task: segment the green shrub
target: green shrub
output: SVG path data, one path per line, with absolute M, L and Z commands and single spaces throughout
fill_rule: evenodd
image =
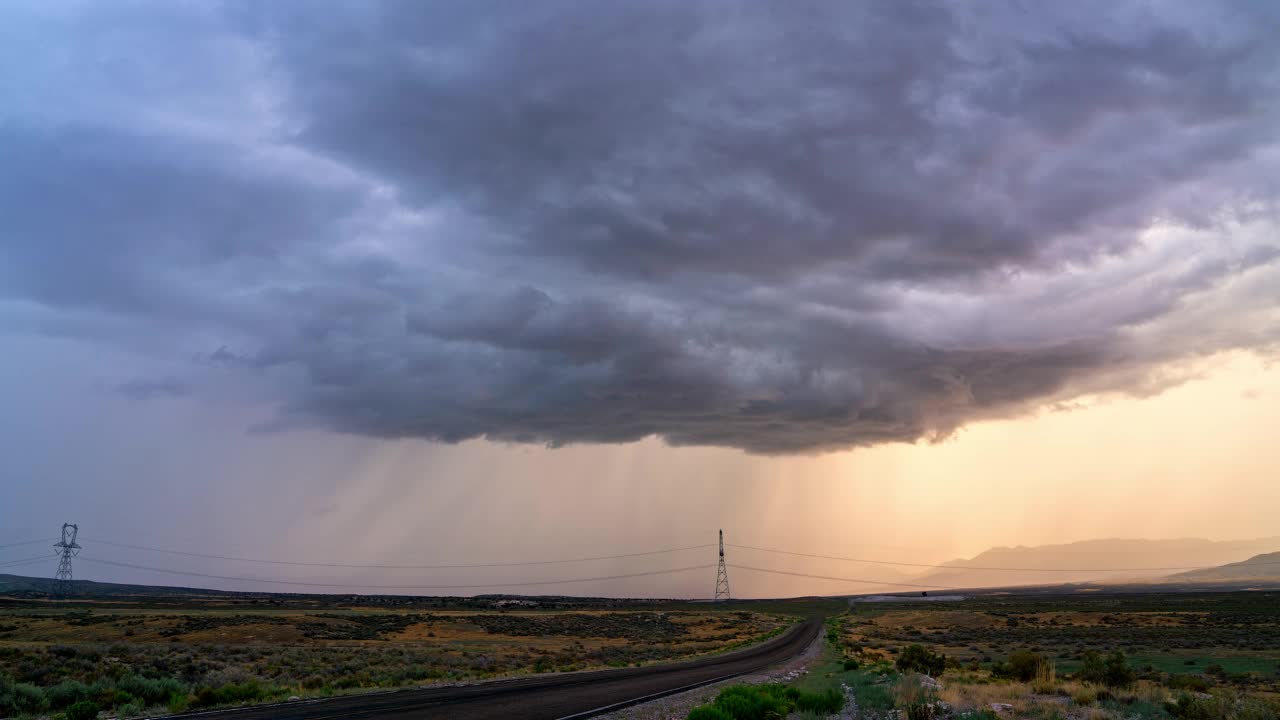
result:
M 215 687 L 202 687 L 196 691 L 194 700 L 191 704 L 192 707 L 208 707 L 220 705 L 239 704 L 256 701 L 267 696 L 267 691 L 255 680 L 242 683 Z
M 83 683 L 73 680 L 66 680 L 45 690 L 45 695 L 50 709 L 60 710 L 81 701 L 88 700 L 90 695 L 90 688 Z
M 1231 692 L 1220 692 L 1208 697 L 1198 697 L 1185 693 L 1179 696 L 1176 701 L 1164 703 L 1164 710 L 1170 715 L 1181 720 L 1272 720 L 1280 716 L 1280 703 L 1259 697 L 1251 697 Z
M 940 676 L 945 672 L 946 664 L 946 657 L 940 654 L 932 652 L 920 645 L 914 644 L 904 649 L 899 655 L 895 663 L 900 672 L 915 672 L 935 676 Z
M 714 705 L 702 705 L 692 709 L 687 716 L 687 720 L 733 720 L 733 717 L 724 710 Z
M 731 686 L 721 691 L 711 705 L 697 708 L 688 717 L 692 720 L 779 720 L 794 712 L 825 716 L 838 712 L 844 705 L 844 697 L 838 690 L 832 689 L 819 693 L 805 692 L 793 687 L 775 683 L 751 686 L 745 685 Z
M 174 694 L 185 693 L 186 689 L 182 683 L 173 678 L 151 679 L 130 675 L 116 681 L 116 689 L 125 693 L 142 702 L 143 706 L 151 706 L 166 703 Z
M 832 715 L 843 709 L 845 701 L 843 694 L 838 689 L 830 688 L 825 691 L 818 693 L 800 692 L 795 701 L 795 709 L 802 712 L 810 712 L 822 715 Z
M 1184 720 L 1217 720 L 1225 716 L 1223 708 L 1217 698 L 1209 699 L 1200 699 L 1188 694 L 1183 694 L 1172 702 L 1166 702 L 1164 708 L 1171 716 Z
M 111 708 L 129 703 L 134 699 L 132 695 L 120 689 L 111 680 L 98 680 L 89 687 L 89 699 L 102 708 Z
M 859 673 L 852 676 L 848 681 L 852 689 L 855 701 L 860 710 L 889 710 L 895 707 L 894 697 L 888 686 L 884 684 L 877 684 L 881 676 Z
M 1198 675 L 1190 674 L 1171 674 L 1164 684 L 1168 687 L 1177 690 L 1187 690 L 1195 692 L 1207 692 L 1210 686 L 1208 681 L 1204 678 Z
M 7 678 L 0 675 L 0 717 L 7 717 L 25 714 L 35 714 L 44 710 L 47 706 L 45 695 L 39 687 L 26 683 L 13 683 Z
M 860 665 L 859 660 L 852 658 L 845 658 L 842 663 L 843 671 L 849 671 L 856 670 Z
M 75 703 L 68 707 L 64 715 L 65 720 L 95 720 L 100 712 L 99 706 L 92 701 L 84 700 Z
M 1083 655 L 1083 663 L 1081 669 L 1076 673 L 1076 677 L 1084 681 L 1103 685 L 1113 688 L 1127 687 L 1133 684 L 1135 680 L 1135 675 L 1132 669 L 1128 667 L 1125 656 L 1122 651 L 1115 651 L 1104 657 L 1095 650 L 1087 650 Z
M 1048 665 L 1048 660 L 1043 656 L 1028 650 L 1019 650 L 1010 655 L 1007 661 L 995 664 L 992 669 L 992 674 L 999 678 L 1017 680 L 1023 682 L 1030 682 L 1040 676 Z
M 772 720 L 785 718 L 792 707 L 786 696 L 785 690 L 779 685 L 762 685 L 758 686 L 732 686 L 721 691 L 713 703 L 735 720 Z

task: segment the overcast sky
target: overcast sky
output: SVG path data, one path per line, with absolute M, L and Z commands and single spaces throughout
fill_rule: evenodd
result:
M 217 553 L 388 562 L 558 558 L 704 544 L 722 524 L 758 545 L 937 560 L 989 546 L 1110 536 L 1273 536 L 1280 457 L 1264 428 L 1280 419 L 1280 382 L 1271 366 L 1280 340 L 1280 11 L 1274 3 L 557 2 L 279 2 L 11 2 L 0 7 L 0 544 L 50 534 L 63 520 L 81 522 L 86 536 Z M 607 563 L 354 578 L 365 583 L 510 581 L 637 572 L 715 562 L 696 552 Z M 333 572 L 205 562 L 114 549 L 92 556 L 201 572 L 346 581 Z M 564 586 L 575 592 L 699 594 L 705 573 Z M 761 577 L 743 582 L 755 594 L 809 590 L 798 581 Z M 89 577 L 195 582 L 100 565 Z M 867 567 L 826 567 L 827 573 L 867 576 Z

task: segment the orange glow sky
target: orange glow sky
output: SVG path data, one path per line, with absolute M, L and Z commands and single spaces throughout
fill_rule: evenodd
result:
M 306 500 L 319 508 L 340 508 L 321 523 L 301 517 L 291 529 L 300 545 L 373 527 L 378 530 L 333 551 L 359 556 L 412 545 L 424 535 L 435 539 L 413 557 L 560 557 L 711 542 L 716 527 L 724 527 L 731 542 L 828 554 L 928 563 L 969 556 L 992 546 L 1048 544 L 1109 537 L 1242 539 L 1275 535 L 1280 496 L 1275 484 L 1280 456 L 1273 429 L 1280 426 L 1280 372 L 1247 355 L 1215 357 L 1196 365 L 1197 378 L 1154 397 L 1084 398 L 1071 411 L 1044 411 L 1030 417 L 978 423 L 937 444 L 901 444 L 805 457 L 761 457 L 730 450 L 667 448 L 655 439 L 619 447 L 573 447 L 555 450 L 474 442 L 452 447 L 425 447 L 413 442 L 388 443 L 371 455 L 332 496 Z M 744 594 L 765 595 L 852 591 L 860 586 L 738 573 L 734 587 Z M 735 560 L 842 576 L 889 579 L 877 566 L 825 562 L 785 563 L 740 553 Z M 584 587 L 583 592 L 672 590 L 697 595 L 706 573 Z M 710 551 L 606 566 L 608 572 L 680 566 L 706 561 Z M 450 581 L 480 581 L 493 572 L 459 571 L 445 574 Z M 601 564 L 565 567 L 556 577 L 597 571 Z M 544 568 L 526 575 L 547 578 Z

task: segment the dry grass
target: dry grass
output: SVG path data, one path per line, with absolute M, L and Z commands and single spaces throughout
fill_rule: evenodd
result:
M 1031 687 L 1025 683 L 1010 682 L 1002 683 L 967 684 L 946 683 L 939 693 L 939 697 L 957 709 L 987 708 L 993 703 L 1014 703 L 1015 698 L 1019 700 L 1031 695 Z
M 1091 686 L 1080 686 L 1068 689 L 1073 703 L 1079 706 L 1090 706 L 1094 704 L 1098 701 L 1098 693 L 1096 689 Z
M 1173 692 L 1158 684 L 1148 681 L 1139 681 L 1129 688 L 1111 691 L 1113 697 L 1125 703 L 1138 702 L 1144 702 L 1159 705 L 1173 698 Z
M 1030 683 L 1009 682 L 974 684 L 947 683 L 938 693 L 938 697 L 960 711 L 988 709 L 996 702 L 1013 706 L 1015 716 L 1044 716 L 1055 708 L 1065 712 L 1071 705 L 1078 709 L 1071 715 L 1086 720 L 1114 720 L 1122 716 L 1098 706 L 1099 699 L 1109 693 L 1111 697 L 1123 704 L 1142 702 L 1159 706 L 1172 698 L 1170 691 L 1154 683 L 1140 682 L 1128 689 L 1107 691 L 1094 686 L 1073 681 L 1054 683 L 1054 694 L 1040 693 L 1036 687 L 1043 682 L 1039 679 Z
M 1056 665 L 1051 661 L 1046 661 L 1039 664 L 1037 671 L 1037 676 L 1031 683 L 1032 691 L 1038 694 L 1051 695 L 1064 694 L 1061 687 L 1056 678 Z
M 895 702 L 898 707 L 905 708 L 929 703 L 936 697 L 936 691 L 923 686 L 919 675 L 907 675 L 902 677 L 895 683 L 893 691 Z

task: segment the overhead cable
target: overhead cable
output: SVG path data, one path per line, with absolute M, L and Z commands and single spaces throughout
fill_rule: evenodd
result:
M 201 573 L 153 567 L 82 556 L 81 560 L 112 566 L 183 576 L 235 581 L 297 586 L 359 589 L 422 590 L 436 590 L 521 587 L 607 581 L 670 574 L 689 571 L 710 569 L 714 565 L 703 565 L 644 572 L 602 576 L 538 581 L 499 582 L 476 584 L 414 585 L 398 585 L 331 583 L 282 580 Z

